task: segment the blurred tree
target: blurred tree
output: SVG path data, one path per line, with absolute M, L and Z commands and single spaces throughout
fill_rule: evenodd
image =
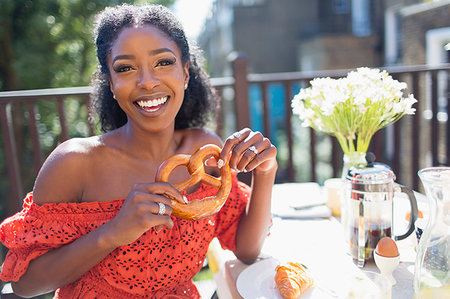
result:
M 30 89 L 87 85 L 95 68 L 96 60 L 92 35 L 93 19 L 94 15 L 106 6 L 124 3 L 156 3 L 168 6 L 172 5 L 174 0 L 133 1 L 103 0 L 3 0 L 0 3 L 0 90 Z
M 125 1 L 113 0 L 0 0 L 0 91 L 81 86 L 88 85 L 96 65 L 95 47 L 92 34 L 94 15 L 106 7 L 123 3 L 153 3 L 168 6 L 172 5 L 176 0 L 129 0 Z M 11 105 L 11 112 L 17 149 L 19 157 L 20 169 L 24 190 L 28 191 L 32 187 L 36 173 L 34 169 L 30 171 L 33 159 L 32 146 L 28 134 L 27 107 L 22 103 L 18 102 Z M 58 137 L 61 130 L 58 120 L 58 113 L 55 101 L 39 101 L 37 108 L 37 117 L 39 121 L 39 135 L 45 158 L 59 141 Z M 65 101 L 66 114 L 69 125 L 70 137 L 85 136 L 89 133 L 85 122 L 87 113 L 87 109 L 79 99 Z M 6 173 L 4 146 L 1 139 L 0 146 L 0 218 L 4 218 L 4 199 L 8 194 L 9 184 Z

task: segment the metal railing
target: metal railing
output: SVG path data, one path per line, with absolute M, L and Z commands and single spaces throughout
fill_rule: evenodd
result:
M 408 182 L 416 191 L 419 186 L 417 171 L 422 167 L 450 164 L 450 158 L 450 102 L 449 77 L 450 64 L 443 64 L 438 66 L 428 66 L 424 65 L 387 67 L 379 68 L 387 70 L 394 78 L 408 83 L 408 93 L 413 93 L 419 102 L 415 105 L 416 111 L 415 116 L 407 116 L 391 126 L 377 132 L 371 143 L 370 150 L 374 152 L 378 161 L 388 163 L 397 175 L 397 179 Z M 238 58 L 234 63 L 234 76 L 240 83 L 235 85 L 235 97 L 237 121 L 237 127 L 244 127 L 249 125 L 248 118 L 248 88 L 251 84 L 260 86 L 261 90 L 264 130 L 270 139 L 270 128 L 269 105 L 267 89 L 270 84 L 279 83 L 284 85 L 285 95 L 283 103 L 285 107 L 285 127 L 287 138 L 288 159 L 287 172 L 283 179 L 287 181 L 296 181 L 294 162 L 294 141 L 293 122 L 291 111 L 292 85 L 308 86 L 310 80 L 319 77 L 343 77 L 351 70 L 341 70 L 260 74 L 246 74 L 246 59 Z M 317 133 L 310 128 L 309 148 L 310 174 L 309 180 L 317 182 L 317 154 L 316 141 Z M 334 177 L 340 176 L 340 169 L 342 162 L 342 153 L 335 138 L 331 138 L 331 145 L 330 162 L 332 166 Z
M 295 92 L 299 87 L 308 85 L 310 80 L 317 77 L 343 77 L 351 70 L 341 70 L 260 74 L 247 74 L 247 59 L 237 56 L 232 63 L 234 72 L 232 77 L 212 78 L 212 83 L 222 100 L 222 108 L 217 115 L 217 133 L 224 139 L 227 131 L 251 126 L 251 118 L 255 118 L 255 114 L 249 107 L 249 102 L 255 98 L 249 95 L 249 88 L 259 87 L 262 116 L 262 130 L 270 139 L 273 125 L 270 108 L 274 102 L 284 107 L 283 124 L 280 132 L 285 136 L 277 146 L 284 149 L 278 156 L 284 161 L 280 165 L 277 182 L 304 181 L 320 181 L 318 166 L 321 161 L 330 166 L 331 170 L 325 176 L 341 176 L 342 153 L 335 138 L 319 134 L 311 129 L 307 129 L 307 138 L 299 141 L 294 128 L 299 121 L 291 116 L 291 101 Z M 52 89 L 0 92 L 0 122 L 6 169 L 2 175 L 4 191 L 1 197 L 6 203 L 6 214 L 10 215 L 20 209 L 25 187 L 29 189 L 47 154 L 59 143 L 73 136 L 67 115 L 67 102 L 76 100 L 79 106 L 88 107 L 91 87 L 73 87 Z M 404 66 L 384 68 L 395 78 L 408 83 L 409 91 L 419 100 L 415 106 L 417 110 L 415 116 L 408 116 L 391 126 L 375 134 L 370 149 L 377 155 L 377 161 L 388 163 L 397 175 L 397 180 L 417 190 L 419 183 L 416 171 L 424 167 L 450 163 L 450 130 L 449 77 L 450 63 L 437 66 Z M 40 107 L 44 103 L 53 107 L 48 108 L 55 112 L 59 133 L 54 142 L 43 149 L 43 127 L 38 116 L 45 112 Z M 295 163 L 295 149 L 299 147 L 305 148 L 308 155 L 303 166 Z M 272 98 L 269 91 L 272 84 L 281 85 L 284 92 L 284 97 Z M 84 135 L 92 135 L 96 132 L 94 123 L 85 112 L 86 129 Z M 24 160 L 22 154 L 26 149 L 32 152 L 32 161 Z M 298 171 L 308 169 L 308 175 L 301 180 L 298 176 Z M 325 151 L 317 146 L 318 142 L 330 144 Z M 227 88 L 233 92 L 226 92 Z

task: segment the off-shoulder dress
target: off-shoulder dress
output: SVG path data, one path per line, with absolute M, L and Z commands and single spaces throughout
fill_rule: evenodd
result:
M 237 226 L 248 201 L 251 189 L 240 181 L 233 175 L 231 193 L 221 210 L 213 216 L 196 221 L 180 219 L 172 217 L 175 226 L 171 229 L 165 228 L 158 233 L 152 228 L 131 244 L 114 249 L 107 257 L 77 280 L 56 290 L 54 298 L 201 298 L 192 280 L 202 267 L 210 243 L 214 237 L 218 238 L 222 247 L 233 251 L 235 247 L 235 239 Z M 33 195 L 30 191 L 24 199 L 23 210 L 4 220 L 0 226 L 0 240 L 9 249 L 1 270 L 0 279 L 4 281 L 17 281 L 26 271 L 30 261 L 53 249 L 69 243 L 111 220 L 119 211 L 125 199 L 120 199 L 104 202 L 66 203 L 37 205 L 33 201 Z M 217 192 L 216 188 L 202 184 L 196 191 L 190 194 L 185 194 L 188 199 L 201 198 L 213 195 Z

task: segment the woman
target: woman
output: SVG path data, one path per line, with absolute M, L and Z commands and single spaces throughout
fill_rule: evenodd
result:
M 212 105 L 212 93 L 206 76 L 198 65 L 194 55 L 190 53 L 188 43 L 181 27 L 169 10 L 161 6 L 122 6 L 104 9 L 97 19 L 96 40 L 99 68 L 94 81 L 94 93 L 104 134 L 92 137 L 72 139 L 58 146 L 45 162 L 37 178 L 32 192 L 27 195 L 22 211 L 4 221 L 0 228 L 2 242 L 10 249 L 4 263 L 0 278 L 12 282 L 13 289 L 19 296 L 28 297 L 55 291 L 56 298 L 200 298 L 191 278 L 201 269 L 209 243 L 214 237 L 218 237 L 223 247 L 232 250 L 238 258 L 247 263 L 253 262 L 259 253 L 270 224 L 270 195 L 277 167 L 275 147 L 259 133 L 244 129 L 227 138 L 223 145 L 217 135 L 202 128 Z M 179 153 L 192 154 L 204 144 L 217 144 L 222 148 L 217 164 L 208 160 L 210 173 L 227 162 L 235 171 L 253 171 L 251 188 L 238 182 L 234 172 L 232 190 L 226 203 L 216 215 L 197 221 L 179 219 L 171 216 L 171 197 L 181 203 L 215 194 L 215 189 L 206 185 L 196 186 L 181 194 L 171 184 L 187 179 L 189 175 L 185 169 L 176 169 L 168 183 L 155 182 L 155 175 L 159 165 L 170 156 Z

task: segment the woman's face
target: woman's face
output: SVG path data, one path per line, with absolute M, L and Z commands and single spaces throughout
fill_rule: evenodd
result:
M 129 124 L 141 126 L 147 130 L 157 131 L 174 124 L 175 117 L 179 110 L 183 101 L 185 86 L 189 80 L 188 69 L 188 63 L 182 64 L 181 52 L 177 45 L 163 33 L 153 26 L 145 26 L 140 28 L 125 28 L 119 34 L 111 49 L 108 59 L 108 65 L 110 73 L 110 87 L 119 105 L 127 115 Z

